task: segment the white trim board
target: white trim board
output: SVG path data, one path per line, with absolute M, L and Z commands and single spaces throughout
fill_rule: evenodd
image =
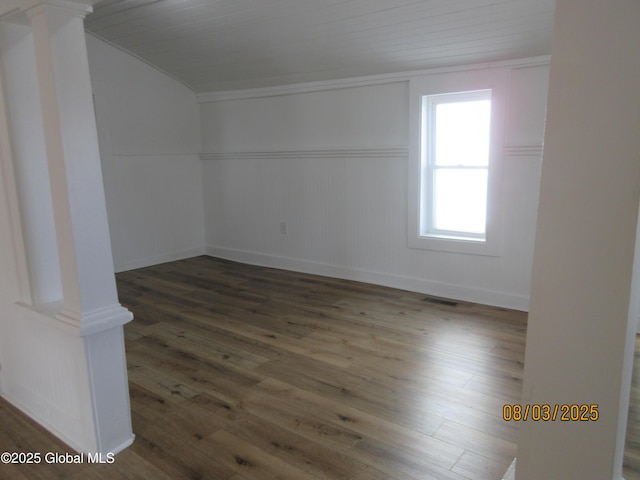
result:
M 291 150 L 283 149 L 279 150 L 221 151 L 209 151 L 200 153 L 199 158 L 204 161 L 239 159 L 268 159 L 291 158 L 350 158 L 407 157 L 410 149 L 406 146 L 384 146 L 386 147 L 350 148 L 319 148 L 304 150 Z M 543 145 L 526 145 L 503 145 L 503 155 L 510 156 L 542 157 Z
M 543 144 L 511 144 L 509 145 L 504 145 L 502 149 L 504 156 L 527 156 L 542 157 L 543 151 Z
M 357 148 L 350 148 L 334 149 L 322 148 L 306 150 L 276 150 L 254 151 L 216 151 L 204 152 L 200 154 L 200 160 L 207 160 L 240 159 L 268 159 L 291 158 L 352 158 L 407 157 L 409 152 L 407 147 L 397 146 L 399 147 Z
M 267 267 L 368 283 L 446 298 L 523 311 L 528 311 L 528 296 L 461 286 L 436 281 L 367 270 L 323 263 L 313 262 L 307 260 L 234 249 L 212 245 L 207 245 L 205 254 L 210 256 L 248 264 Z

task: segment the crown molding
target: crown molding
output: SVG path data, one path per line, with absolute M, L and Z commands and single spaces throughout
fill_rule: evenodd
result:
M 507 61 L 480 63 L 458 66 L 443 67 L 414 71 L 338 79 L 268 87 L 238 90 L 218 91 L 196 94 L 198 103 L 203 103 L 243 99 L 278 96 L 364 86 L 369 86 L 408 81 L 414 77 L 429 75 L 450 73 L 475 70 L 494 69 L 513 69 L 549 65 L 551 56 L 539 56 Z

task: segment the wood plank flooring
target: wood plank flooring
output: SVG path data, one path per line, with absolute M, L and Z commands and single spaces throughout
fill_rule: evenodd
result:
M 246 265 L 205 256 L 117 274 L 121 302 L 133 311 L 135 318 L 125 329 L 133 426 L 137 441 L 110 465 L 0 465 L 1 479 L 213 479 L 218 480 L 315 479 L 500 480 L 516 454 L 517 424 L 502 421 L 502 405 L 519 402 L 526 330 L 525 313 L 465 303 L 452 305 L 419 294 L 377 286 Z M 0 451 L 69 452 L 69 448 L 0 399 Z M 640 377 L 635 372 L 625 463 L 626 480 L 640 479 Z

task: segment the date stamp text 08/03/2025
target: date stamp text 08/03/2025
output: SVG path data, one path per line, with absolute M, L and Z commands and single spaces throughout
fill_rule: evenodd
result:
M 510 421 L 580 421 L 585 422 L 598 420 L 600 415 L 597 404 L 506 404 L 503 407 L 503 421 Z

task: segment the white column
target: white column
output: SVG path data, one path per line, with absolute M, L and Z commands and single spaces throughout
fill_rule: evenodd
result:
M 42 276 L 41 281 L 60 282 L 62 299 L 51 306 L 34 304 L 34 309 L 7 307 L 5 331 L 14 335 L 3 366 L 6 387 L 4 394 L 75 448 L 82 451 L 107 453 L 121 450 L 133 441 L 131 427 L 123 332 L 123 324 L 131 320 L 132 314 L 118 303 L 111 250 L 83 23 L 84 16 L 91 11 L 91 0 L 7 0 L 0 8 L 0 19 L 19 22 L 28 19 L 33 48 L 21 49 L 21 61 L 35 65 L 40 111 L 32 120 L 42 124 L 55 237 L 49 240 L 58 258 L 59 276 Z M 41 344 L 46 353 L 32 352 L 30 361 L 25 365 L 24 346 Z M 8 124 L 19 126 L 20 122 L 8 112 Z M 28 135 L 13 136 L 14 142 L 24 144 Z M 29 161 L 26 155 L 15 155 L 14 162 Z M 66 384 L 68 388 L 61 389 L 56 384 Z M 15 186 L 19 191 L 24 181 Z
M 81 328 L 82 332 L 101 328 L 100 324 L 130 321 L 130 314 L 119 307 L 113 274 L 113 265 L 104 196 L 83 22 L 87 9 L 81 5 L 71 8 L 55 6 L 42 2 L 27 11 L 32 27 L 50 181 L 63 292 L 63 307 L 57 318 Z
M 595 405 L 599 415 L 597 421 L 524 421 L 520 423 L 516 480 L 620 480 L 632 361 L 637 304 L 631 285 L 632 281 L 640 189 L 640 27 L 640 3 L 636 0 L 558 0 L 553 45 L 533 276 L 526 349 L 522 405 Z

